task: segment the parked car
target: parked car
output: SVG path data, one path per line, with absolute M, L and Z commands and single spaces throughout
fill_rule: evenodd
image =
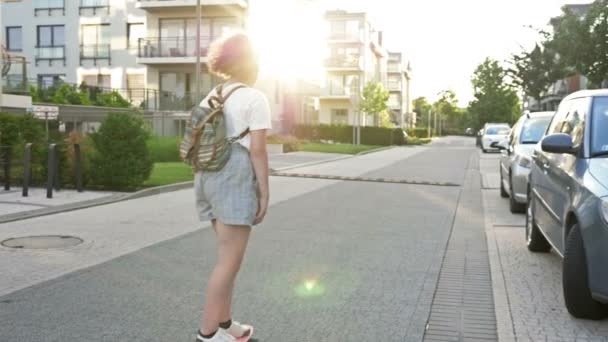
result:
M 483 128 L 477 132 L 476 139 L 476 147 L 482 148 L 481 147 L 481 139 L 483 135 Z
M 563 257 L 563 292 L 567 309 L 575 317 L 593 319 L 605 318 L 608 311 L 608 273 L 606 269 L 608 262 L 608 89 L 576 92 L 563 100 L 548 129 L 546 135 L 534 152 L 529 183 L 529 201 L 527 210 L 526 239 L 528 249 L 534 252 L 547 252 L 552 248 Z
M 475 133 L 474 129 L 469 127 L 465 129 L 465 135 L 468 136 L 474 136 L 475 134 Z
M 483 131 L 480 142 L 482 151 L 485 153 L 489 152 L 491 150 L 497 151 L 498 149 L 491 146 L 493 143 L 498 142 L 505 140 L 510 132 L 510 128 L 508 124 L 504 123 L 486 123 L 484 126 Z
M 528 178 L 531 164 L 532 154 L 536 145 L 544 135 L 551 120 L 555 112 L 537 112 L 535 113 L 526 113 L 516 122 L 507 139 L 497 143 L 490 145 L 501 150 L 502 156 L 499 163 L 500 167 L 500 176 L 501 182 L 500 193 L 503 198 L 510 198 L 510 210 L 514 213 L 524 213 L 527 200 Z

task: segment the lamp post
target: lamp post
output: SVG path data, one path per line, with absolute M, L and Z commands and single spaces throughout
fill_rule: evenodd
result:
M 196 106 L 199 103 L 201 95 L 201 76 L 200 53 L 201 49 L 200 42 L 201 12 L 201 1 L 197 0 L 196 16 L 197 16 L 196 41 L 195 40 L 196 62 L 196 69 L 195 74 L 196 90 L 195 96 Z

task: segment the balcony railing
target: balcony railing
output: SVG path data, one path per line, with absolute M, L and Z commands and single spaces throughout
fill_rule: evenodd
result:
M 110 44 L 84 44 L 80 46 L 80 58 L 81 62 L 84 60 L 93 60 L 96 65 L 98 60 L 107 60 L 111 65 L 111 48 Z
M 359 68 L 360 64 L 360 58 L 350 57 L 348 58 L 330 58 L 326 59 L 325 64 L 326 67 L 331 68 Z
M 10 54 L 4 58 L 4 62 L 2 68 L 2 75 L 5 75 L 1 78 L 2 82 L 2 90 L 4 93 L 15 94 L 22 94 L 28 92 L 26 73 L 26 59 L 22 56 L 15 56 Z
M 46 11 L 50 15 L 52 11 L 58 10 L 63 12 L 63 15 L 65 15 L 65 4 L 64 0 L 34 0 L 34 13 L 36 17 L 40 11 Z
M 105 9 L 109 14 L 109 0 L 80 0 L 79 14 L 82 14 L 82 11 L 92 9 L 93 11 L 93 15 L 97 14 L 97 10 L 101 9 Z
M 56 60 L 61 60 L 65 63 L 65 45 L 61 45 L 59 46 L 40 46 L 36 47 L 36 52 L 35 57 L 36 65 L 38 65 L 38 62 L 42 60 L 49 61 L 49 62 Z
M 138 44 L 138 57 L 143 58 L 160 58 L 183 57 L 193 57 L 197 56 L 196 43 L 196 37 L 163 37 L 161 38 L 140 38 Z M 200 50 L 199 54 L 203 57 L 207 55 L 208 48 L 213 38 L 209 37 L 201 37 L 200 44 Z
M 356 42 L 361 41 L 361 35 L 357 33 L 352 32 L 350 33 L 335 33 L 333 32 L 329 34 L 328 38 L 329 40 L 342 41 L 347 41 Z
M 339 89 L 329 88 L 327 89 L 324 96 L 329 97 L 351 97 L 359 93 L 359 88 L 356 86 L 349 86 L 351 87 L 337 88 Z

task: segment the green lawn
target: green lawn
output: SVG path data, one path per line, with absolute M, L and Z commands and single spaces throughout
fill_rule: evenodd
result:
M 375 149 L 381 148 L 383 146 L 367 145 L 336 144 L 309 143 L 305 143 L 300 145 L 299 151 L 314 152 L 330 153 L 347 154 L 358 154 L 358 153 Z
M 155 163 L 154 168 L 150 177 L 144 184 L 145 187 L 152 187 L 191 181 L 193 180 L 193 174 L 191 168 L 183 162 L 167 162 L 165 163 Z

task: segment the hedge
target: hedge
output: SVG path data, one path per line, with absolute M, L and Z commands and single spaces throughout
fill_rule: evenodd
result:
M 330 140 L 337 143 L 352 143 L 353 139 L 353 126 L 345 125 L 296 125 L 294 134 L 298 138 L 313 141 Z M 398 128 L 389 128 L 364 126 L 366 127 L 361 127 L 361 144 L 368 145 L 390 146 L 391 145 L 401 145 L 405 144 L 405 140 L 403 136 L 403 131 Z
M 426 128 L 410 128 L 406 130 L 407 134 L 411 137 L 422 138 L 427 138 L 428 136 L 428 129 Z

